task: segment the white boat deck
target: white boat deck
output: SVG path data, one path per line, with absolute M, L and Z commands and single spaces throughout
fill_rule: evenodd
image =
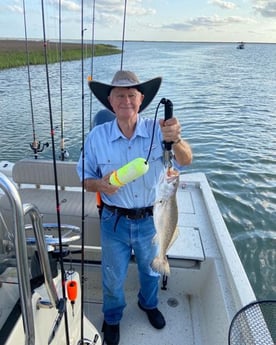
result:
M 203 196 L 206 180 L 203 174 L 198 174 L 191 179 L 191 175 L 183 175 L 177 196 L 179 209 L 179 237 L 168 253 L 171 269 L 171 274 L 168 278 L 166 290 L 161 289 L 162 285 L 162 278 L 160 283 L 159 308 L 165 316 L 167 324 L 163 330 L 155 330 L 150 324 L 145 313 L 137 305 L 137 297 L 139 286 L 135 262 L 131 262 L 125 289 L 127 306 L 121 324 L 121 338 L 120 345 L 132 344 L 171 345 L 179 344 L 186 345 L 220 345 L 227 344 L 228 331 L 231 320 L 243 298 L 247 299 L 248 303 L 254 299 L 254 295 L 244 275 L 239 273 L 239 284 L 244 288 L 242 295 L 228 273 L 227 263 L 219 250 L 219 242 L 214 233 L 214 226 L 206 208 L 206 200 L 212 205 L 212 199 L 204 200 Z M 85 272 L 86 281 L 84 290 L 85 310 L 86 314 L 100 332 L 103 321 L 100 266 L 95 265 L 86 267 Z M 217 220 L 216 221 L 222 234 L 225 230 L 224 223 Z M 219 218 L 218 209 L 212 207 L 212 216 Z M 234 248 L 226 240 L 228 255 Z M 238 258 L 236 253 L 232 259 L 234 264 Z
M 173 277 L 169 279 L 167 290 L 160 290 L 160 296 L 159 308 L 162 312 L 166 320 L 166 327 L 161 330 L 154 329 L 150 324 L 145 313 L 137 305 L 138 282 L 134 277 L 136 268 L 133 264 L 130 268 L 130 273 L 126 287 L 126 298 L 127 306 L 125 309 L 123 319 L 121 320 L 120 327 L 121 338 L 120 345 L 132 344 L 169 345 L 181 344 L 185 345 L 198 344 L 205 344 L 199 339 L 200 329 L 200 323 L 197 316 L 200 308 L 200 301 L 197 297 L 185 294 L 181 288 L 182 282 L 178 282 L 179 289 L 177 289 L 175 283 L 177 278 Z M 102 297 L 98 279 L 96 278 L 96 282 L 89 278 L 89 289 L 85 290 L 86 297 L 85 300 L 85 314 L 100 332 L 103 320 L 101 308 L 102 308 Z M 94 268 L 91 273 L 94 277 L 99 277 L 99 268 Z M 172 288 L 170 282 L 173 278 L 174 283 Z
M 139 286 L 137 270 L 135 260 L 131 261 L 125 288 L 127 306 L 125 309 L 120 329 L 121 335 L 120 345 L 187 345 L 226 345 L 230 323 L 236 311 L 256 299 L 246 275 L 204 174 L 181 174 L 181 180 L 177 195 L 179 214 L 178 224 L 180 235 L 168 252 L 171 274 L 168 278 L 165 291 L 162 287 L 162 278 L 160 283 L 159 308 L 164 315 L 167 323 L 165 328 L 161 330 L 154 329 L 150 324 L 145 313 L 137 305 L 137 297 Z M 93 203 L 87 220 L 85 237 L 89 245 L 85 245 L 84 298 L 84 313 L 100 333 L 103 321 L 100 261 L 101 250 L 98 245 L 99 229 L 97 210 Z M 68 205 L 68 209 L 63 207 L 63 211 L 70 216 L 69 223 L 81 227 L 81 220 L 76 211 L 73 217 L 69 209 L 79 207 L 79 198 L 75 197 L 77 190 L 73 191 L 65 189 L 61 190 L 62 196 Z M 24 202 L 41 203 L 41 195 L 50 194 L 44 188 L 28 187 L 20 192 Z M 46 162 L 40 162 L 35 170 L 31 166 L 38 163 L 24 162 L 25 171 L 18 171 L 25 184 L 30 177 L 30 172 L 36 175 L 37 183 L 41 184 L 39 170 L 49 167 Z M 54 222 L 56 218 L 53 202 L 42 204 L 45 222 Z M 66 258 L 66 264 L 80 272 L 80 254 L 73 254 Z M 68 164 L 64 164 L 62 180 L 67 181 Z M 71 246 L 71 250 L 80 249 L 79 242 L 74 242 Z M 5 202 L 1 199 L 3 210 L 10 215 Z M 89 195 L 90 199 L 95 201 L 93 195 Z M 43 309 L 36 313 L 44 313 Z M 69 304 L 68 313 L 71 313 Z M 70 169 L 75 167 L 69 165 Z

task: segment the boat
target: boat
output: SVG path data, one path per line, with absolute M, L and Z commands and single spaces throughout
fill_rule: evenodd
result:
M 103 321 L 102 308 L 101 269 L 100 217 L 96 194 L 84 190 L 76 171 L 76 162 L 65 160 L 47 160 L 40 157 L 34 140 L 34 159 L 0 161 L 0 344 L 7 345 L 21 344 L 30 345 L 98 345 L 103 343 L 101 330 Z M 259 306 L 257 318 L 246 315 L 246 324 L 236 332 L 239 336 L 238 342 L 231 342 L 231 330 L 235 329 L 235 320 L 241 320 L 236 316 L 244 312 L 249 305 L 258 306 L 258 302 L 226 226 L 205 173 L 180 173 L 180 183 L 177 191 L 179 236 L 167 253 L 171 274 L 160 278 L 159 307 L 166 319 L 166 327 L 160 331 L 151 327 L 144 313 L 137 305 L 137 294 L 139 286 L 135 256 L 132 255 L 125 287 L 127 303 L 120 329 L 121 336 L 120 345 L 177 345 L 208 345 L 241 344 L 248 334 L 251 342 L 242 344 L 275 344 L 275 336 Z M 264 332 L 256 331 L 255 319 Z
M 245 47 L 245 46 L 244 42 L 240 42 L 237 46 L 236 48 L 239 49 L 244 49 Z
M 76 170 L 76 162 L 57 161 L 58 182 L 59 196 L 62 201 L 60 214 L 61 222 L 66 285 L 73 280 L 84 295 L 79 294 L 73 306 L 66 293 L 65 301 L 62 295 L 62 277 L 55 258 L 59 256 L 59 245 L 56 222 L 54 165 L 51 160 L 33 159 L 24 159 L 13 163 L 5 161 L 0 164 L 0 185 L 2 190 L 0 202 L 1 215 L 0 264 L 1 333 L 1 344 L 46 344 L 48 338 L 48 344 L 66 344 L 65 328 L 64 302 L 66 305 L 70 344 L 81 344 L 81 339 L 85 339 L 83 344 L 101 344 L 102 306 L 101 283 L 101 248 L 99 238 L 99 217 L 95 193 L 85 192 L 85 242 L 82 248 L 79 231 L 83 223 L 82 211 L 80 206 L 83 192 Z M 170 276 L 163 276 L 160 285 L 160 309 L 166 317 L 167 325 L 162 331 L 151 328 L 144 314 L 137 306 L 137 296 L 138 283 L 135 257 L 131 259 L 126 286 L 127 305 L 121 324 L 121 344 L 156 344 L 195 344 L 214 345 L 227 344 L 228 334 L 231 321 L 237 312 L 248 304 L 256 302 L 256 298 L 230 236 L 206 177 L 203 173 L 185 173 L 180 175 L 180 183 L 177 193 L 179 212 L 179 237 L 169 250 L 168 255 L 171 271 Z M 37 254 L 42 263 L 44 278 L 41 282 L 41 271 L 33 263 L 33 259 Z M 84 311 L 84 335 L 83 338 L 75 325 L 81 324 L 81 310 L 82 306 Z M 10 242 L 11 232 L 7 229 L 15 229 L 15 245 Z M 32 274 L 31 283 L 28 277 L 28 269 L 32 263 Z M 84 288 L 80 289 L 83 272 L 85 277 Z M 82 251 L 85 258 L 83 271 L 81 258 Z M 21 313 L 18 307 L 19 298 L 21 302 Z M 15 261 L 15 254 L 21 258 Z

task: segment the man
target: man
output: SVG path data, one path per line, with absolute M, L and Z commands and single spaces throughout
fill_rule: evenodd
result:
M 138 305 L 147 315 L 152 326 L 158 329 L 165 327 L 165 319 L 157 307 L 158 301 L 158 284 L 160 275 L 151 268 L 151 263 L 157 252 L 157 246 L 152 240 L 156 232 L 154 226 L 152 214 L 155 197 L 155 187 L 163 167 L 163 141 L 171 142 L 174 155 L 173 160 L 174 166 L 179 169 L 192 162 L 192 154 L 189 144 L 181 139 L 181 127 L 178 120 L 174 117 L 165 121 L 160 119 L 158 124 L 154 125 L 154 120 L 142 118 L 139 113 L 145 109 L 156 95 L 161 84 L 160 77 L 141 83 L 133 72 L 120 70 L 116 73 L 110 85 L 91 80 L 89 85 L 93 93 L 104 106 L 115 114 L 115 120 L 94 127 L 87 137 L 84 148 L 84 184 L 87 191 L 100 192 L 104 206 L 102 212 L 101 223 L 103 305 L 104 321 L 103 326 L 104 340 L 107 345 L 118 345 L 120 337 L 119 326 L 125 306 L 124 286 L 128 265 L 133 250 L 135 255 L 139 272 L 140 288 L 138 295 Z M 114 186 L 109 181 L 110 174 L 137 157 L 148 157 L 149 170 L 141 177 L 121 187 Z M 78 173 L 82 178 L 82 156 L 78 164 Z

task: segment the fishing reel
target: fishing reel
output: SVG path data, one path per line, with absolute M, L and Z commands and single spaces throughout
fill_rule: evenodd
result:
M 41 152 L 46 148 L 44 147 L 49 147 L 49 143 L 48 142 L 44 143 L 41 143 L 41 141 L 35 140 L 30 144 L 30 146 L 33 151 L 35 155 L 35 159 L 37 159 L 37 154 Z
M 59 157 L 63 162 L 64 160 L 69 158 L 69 156 L 70 156 L 68 151 L 66 150 L 62 150 Z

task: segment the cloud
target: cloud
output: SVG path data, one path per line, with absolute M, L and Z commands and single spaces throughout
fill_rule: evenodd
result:
M 223 9 L 232 9 L 236 8 L 236 4 L 235 4 L 232 2 L 225 1 L 219 0 L 213 0 L 209 1 L 209 3 L 219 7 Z
M 97 12 L 98 12 L 105 16 L 108 14 L 117 15 L 121 17 L 124 12 L 124 4 L 125 3 L 120 0 L 102 0 L 98 2 L 96 2 L 96 8 Z M 142 7 L 141 2 L 140 0 L 133 0 L 127 4 L 127 16 L 142 16 L 155 14 L 156 11 L 152 8 Z
M 80 7 L 79 3 L 75 2 L 71 0 L 61 0 L 61 5 L 62 9 L 68 11 L 73 12 L 80 11 Z M 59 0 L 50 0 L 49 3 L 53 5 L 58 6 L 59 4 Z
M 237 17 L 239 16 L 220 17 L 216 15 L 214 16 L 205 16 L 197 17 L 183 21 L 183 22 L 174 23 L 163 25 L 162 28 L 175 30 L 178 31 L 185 31 L 203 27 L 211 28 L 228 25 L 235 24 L 245 24 L 254 22 L 251 18 Z
M 96 22 L 101 25 L 110 28 L 114 25 L 122 23 L 124 12 L 124 2 L 121 0 L 102 0 L 97 2 L 96 1 L 95 11 L 96 9 L 95 18 Z M 132 23 L 140 18 L 144 18 L 146 16 L 153 15 L 157 12 L 152 8 L 143 7 L 140 0 L 133 0 L 127 4 L 127 14 L 126 12 L 127 20 L 127 25 Z
M 76 3 L 73 1 L 66 0 L 62 0 L 61 4 L 63 9 L 71 11 L 79 11 L 80 9 L 80 5 Z
M 7 8 L 12 12 L 14 12 L 22 14 L 23 12 L 22 6 L 16 5 L 8 5 Z
M 264 17 L 276 17 L 276 1 L 258 0 L 252 2 L 256 3 L 253 6 L 253 8 Z

